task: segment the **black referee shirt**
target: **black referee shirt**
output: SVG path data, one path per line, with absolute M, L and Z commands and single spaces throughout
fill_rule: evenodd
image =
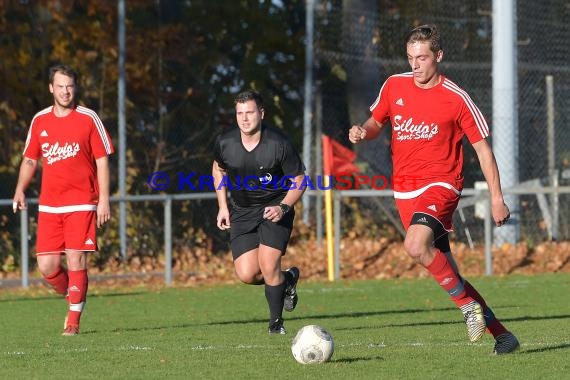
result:
M 214 151 L 215 159 L 220 167 L 225 170 L 227 175 L 219 186 L 224 187 L 231 192 L 233 202 L 240 207 L 258 206 L 278 204 L 284 197 L 291 185 L 290 179 L 305 172 L 305 168 L 298 153 L 287 136 L 279 130 L 262 125 L 261 138 L 257 146 L 249 153 L 242 144 L 239 127 L 233 128 L 221 134 L 216 141 Z

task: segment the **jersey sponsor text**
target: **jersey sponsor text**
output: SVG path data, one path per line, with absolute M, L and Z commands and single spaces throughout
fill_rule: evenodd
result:
M 51 165 L 55 162 L 76 156 L 80 150 L 79 144 L 75 142 L 70 143 L 66 143 L 61 147 L 57 141 L 56 143 L 52 145 L 48 143 L 41 144 L 42 152 L 43 152 L 42 156 L 46 159 L 47 163 Z
M 397 134 L 396 140 L 400 141 L 413 140 L 425 139 L 430 140 L 438 133 L 439 129 L 438 125 L 434 123 L 429 124 L 425 124 L 423 121 L 418 124 L 414 124 L 412 117 L 405 119 L 400 115 L 394 115 L 394 124 L 393 129 Z

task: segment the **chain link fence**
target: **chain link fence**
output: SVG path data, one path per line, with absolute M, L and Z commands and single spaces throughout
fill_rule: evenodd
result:
M 492 87 L 492 0 L 418 0 L 315 0 L 314 40 L 315 54 L 315 123 L 320 131 L 348 145 L 347 132 L 350 124 L 364 122 L 383 82 L 390 74 L 409 71 L 403 37 L 412 26 L 433 22 L 441 29 L 445 53 L 442 69 L 447 76 L 467 91 L 489 121 L 493 139 L 507 138 L 494 133 Z M 567 0 L 545 0 L 541 2 L 519 0 L 517 4 L 518 66 L 518 179 L 529 186 L 551 186 L 556 179 L 559 186 L 570 186 L 570 68 L 567 64 L 570 17 L 570 7 Z M 176 103 L 175 99 L 184 98 L 184 78 L 164 74 L 158 81 L 165 84 L 160 87 L 160 102 L 152 98 L 149 103 L 159 103 L 159 118 L 153 108 L 139 105 L 132 111 L 132 130 L 127 143 L 140 143 L 150 148 L 138 155 L 128 150 L 128 194 L 156 195 L 160 192 L 150 190 L 146 180 L 156 171 L 164 172 L 172 181 L 164 193 L 177 195 L 195 192 L 190 184 L 200 189 L 199 177 L 211 173 L 209 151 L 215 134 L 211 126 L 230 126 L 233 122 L 232 109 L 222 102 L 215 102 L 211 125 L 197 125 L 191 114 L 213 107 L 208 104 L 195 104 L 190 101 Z M 165 236 L 171 236 L 172 251 L 178 252 L 179 271 L 190 268 L 191 256 L 228 252 L 227 236 L 215 227 L 215 199 L 190 199 L 178 199 L 171 211 L 174 222 L 169 235 L 165 229 L 165 206 L 159 201 L 127 202 L 128 249 L 127 258 L 140 260 L 143 268 L 162 259 Z M 521 238 L 532 243 L 553 239 L 570 240 L 570 197 L 568 193 L 556 195 L 537 193 L 518 195 L 517 217 Z M 353 215 L 342 219 L 343 230 L 358 229 L 374 235 L 403 233 L 393 199 L 389 197 L 362 197 L 343 200 L 343 215 Z M 375 143 L 362 144 L 357 147 L 357 162 L 363 174 L 391 178 L 390 129 L 386 128 Z M 474 245 L 484 244 L 484 224 L 477 207 L 470 205 L 459 209 L 454 218 L 456 239 Z M 114 207 L 113 220 L 99 233 L 101 250 L 93 259 L 102 266 L 111 258 L 121 262 L 118 233 L 119 207 Z M 477 159 L 468 142 L 465 147 L 465 188 L 473 188 L 483 179 Z M 4 232 L 4 252 L 19 252 L 20 239 L 33 246 L 34 240 L 24 238 L 35 236 L 38 212 L 31 210 L 28 233 L 21 239 Z M 4 262 L 4 271 L 13 271 L 19 264 L 16 253 Z M 188 147 L 183 154 L 166 143 L 170 138 Z M 552 122 L 554 135 L 549 140 L 548 121 Z M 202 151 L 208 157 L 185 153 Z M 168 115 L 162 113 L 169 107 L 176 111 Z M 547 77 L 552 77 L 551 92 L 547 84 Z M 112 165 L 116 166 L 116 157 L 112 157 Z
M 492 123 L 493 110 L 492 87 L 492 56 L 493 38 L 492 1 L 464 1 L 428 0 L 412 2 L 401 1 L 325 0 L 317 2 L 315 26 L 315 58 L 318 63 L 317 86 L 319 105 L 317 123 L 323 132 L 348 145 L 347 132 L 350 125 L 363 122 L 369 115 L 368 107 L 375 99 L 382 83 L 391 74 L 410 71 L 405 54 L 404 36 L 411 27 L 433 22 L 440 28 L 445 55 L 441 67 L 444 74 L 467 91 L 486 117 L 491 129 L 492 139 L 509 138 L 495 133 Z M 559 186 L 570 185 L 570 130 L 568 116 L 570 112 L 570 69 L 567 65 L 567 41 L 570 35 L 570 8 L 565 1 L 548 0 L 544 2 L 516 1 L 518 87 L 518 159 L 516 164 L 499 163 L 508 170 L 517 170 L 521 186 L 550 186 L 557 180 Z M 518 205 L 510 205 L 520 227 L 520 238 L 532 243 L 552 239 L 570 239 L 570 197 L 566 193 L 555 197 L 542 194 L 518 195 Z M 357 163 L 365 174 L 391 176 L 390 130 L 386 127 L 378 141 L 357 146 Z M 464 207 L 455 216 L 456 238 L 474 244 L 483 243 L 483 226 L 475 207 Z M 398 216 L 391 198 L 363 199 L 349 206 L 378 223 L 393 223 L 393 216 Z M 465 188 L 474 188 L 479 181 L 484 181 L 477 158 L 471 146 L 465 142 Z M 549 146 L 548 133 L 549 112 L 553 135 Z M 552 92 L 549 98 L 547 77 L 552 77 Z M 509 99 L 498 99 L 499 104 L 511 105 Z M 556 225 L 552 226 L 553 214 L 557 215 Z

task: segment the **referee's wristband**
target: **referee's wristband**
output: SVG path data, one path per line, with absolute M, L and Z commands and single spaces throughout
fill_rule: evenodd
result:
M 280 203 L 279 206 L 280 207 L 283 214 L 284 215 L 288 213 L 290 210 L 291 208 L 292 207 L 284 203 Z

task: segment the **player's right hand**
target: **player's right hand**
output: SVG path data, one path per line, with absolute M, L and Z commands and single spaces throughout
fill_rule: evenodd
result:
M 230 223 L 229 212 L 220 210 L 218 213 L 217 218 L 217 227 L 221 230 L 225 230 L 230 229 Z
M 353 125 L 349 131 L 349 140 L 353 143 L 355 144 L 360 142 L 365 139 L 367 133 L 366 129 L 358 125 Z
M 20 196 L 16 196 L 13 198 L 13 202 L 12 204 L 13 208 L 13 212 L 15 213 L 19 210 L 22 210 L 27 209 L 27 203 L 25 197 L 26 196 L 21 195 Z

